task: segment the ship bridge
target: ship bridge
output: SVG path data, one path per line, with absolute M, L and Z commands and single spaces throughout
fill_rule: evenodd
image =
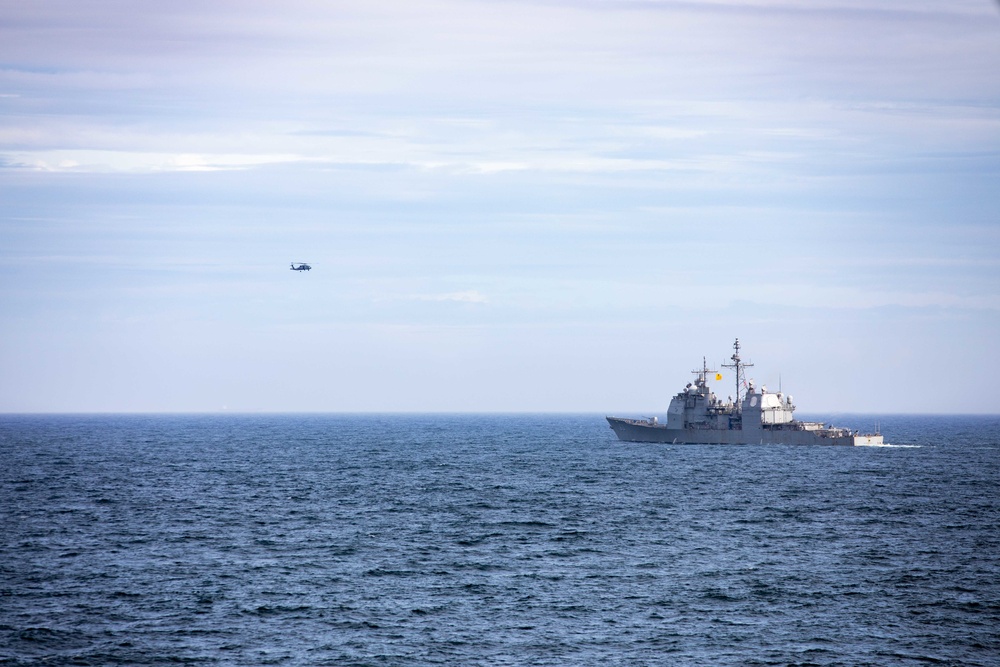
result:
M 786 396 L 781 393 L 769 393 L 765 387 L 761 387 L 760 391 L 755 391 L 752 381 L 749 385 L 747 396 L 744 400 L 742 409 L 745 424 L 759 423 L 765 425 L 783 424 L 792 422 L 794 418 L 793 414 L 795 407 L 790 396 Z

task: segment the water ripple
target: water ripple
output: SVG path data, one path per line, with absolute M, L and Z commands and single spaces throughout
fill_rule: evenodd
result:
M 724 447 L 621 444 L 598 416 L 0 416 L 0 665 L 146 665 L 164 663 L 235 665 L 839 665 L 998 664 L 1000 614 L 1000 419 L 986 417 L 901 417 L 881 419 L 897 448 Z

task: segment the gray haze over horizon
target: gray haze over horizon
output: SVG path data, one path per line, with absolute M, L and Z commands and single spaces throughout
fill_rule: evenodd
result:
M 738 336 L 757 382 L 792 393 L 802 413 L 999 413 L 1000 309 L 1000 12 L 994 0 L 710 0 L 569 0 L 384 2 L 135 2 L 42 0 L 0 6 L 0 412 L 431 411 L 660 413 L 705 358 L 725 376 L 712 386 L 723 397 L 732 393 L 732 375 L 722 368 Z M 289 271 L 291 261 L 311 262 L 311 272 Z

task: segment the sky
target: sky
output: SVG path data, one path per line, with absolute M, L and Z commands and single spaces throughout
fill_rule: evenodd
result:
M 594 412 L 623 415 L 661 414 L 703 361 L 724 373 L 716 393 L 733 394 L 725 363 L 738 336 L 756 382 L 792 393 L 801 413 L 1000 413 L 1000 5 L 994 0 L 425 0 L 262 1 L 0 0 L 0 412 Z M 310 262 L 310 272 L 289 271 L 289 262 Z

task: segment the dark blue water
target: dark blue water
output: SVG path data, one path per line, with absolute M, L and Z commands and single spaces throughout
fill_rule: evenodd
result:
M 171 663 L 238 665 L 1000 665 L 1000 419 L 996 417 L 893 417 L 880 420 L 888 441 L 913 447 L 881 448 L 638 445 L 618 443 L 600 415 L 569 416 L 0 416 L 0 663 L 22 665 L 141 665 Z M 868 427 L 872 419 L 837 418 L 839 425 Z

